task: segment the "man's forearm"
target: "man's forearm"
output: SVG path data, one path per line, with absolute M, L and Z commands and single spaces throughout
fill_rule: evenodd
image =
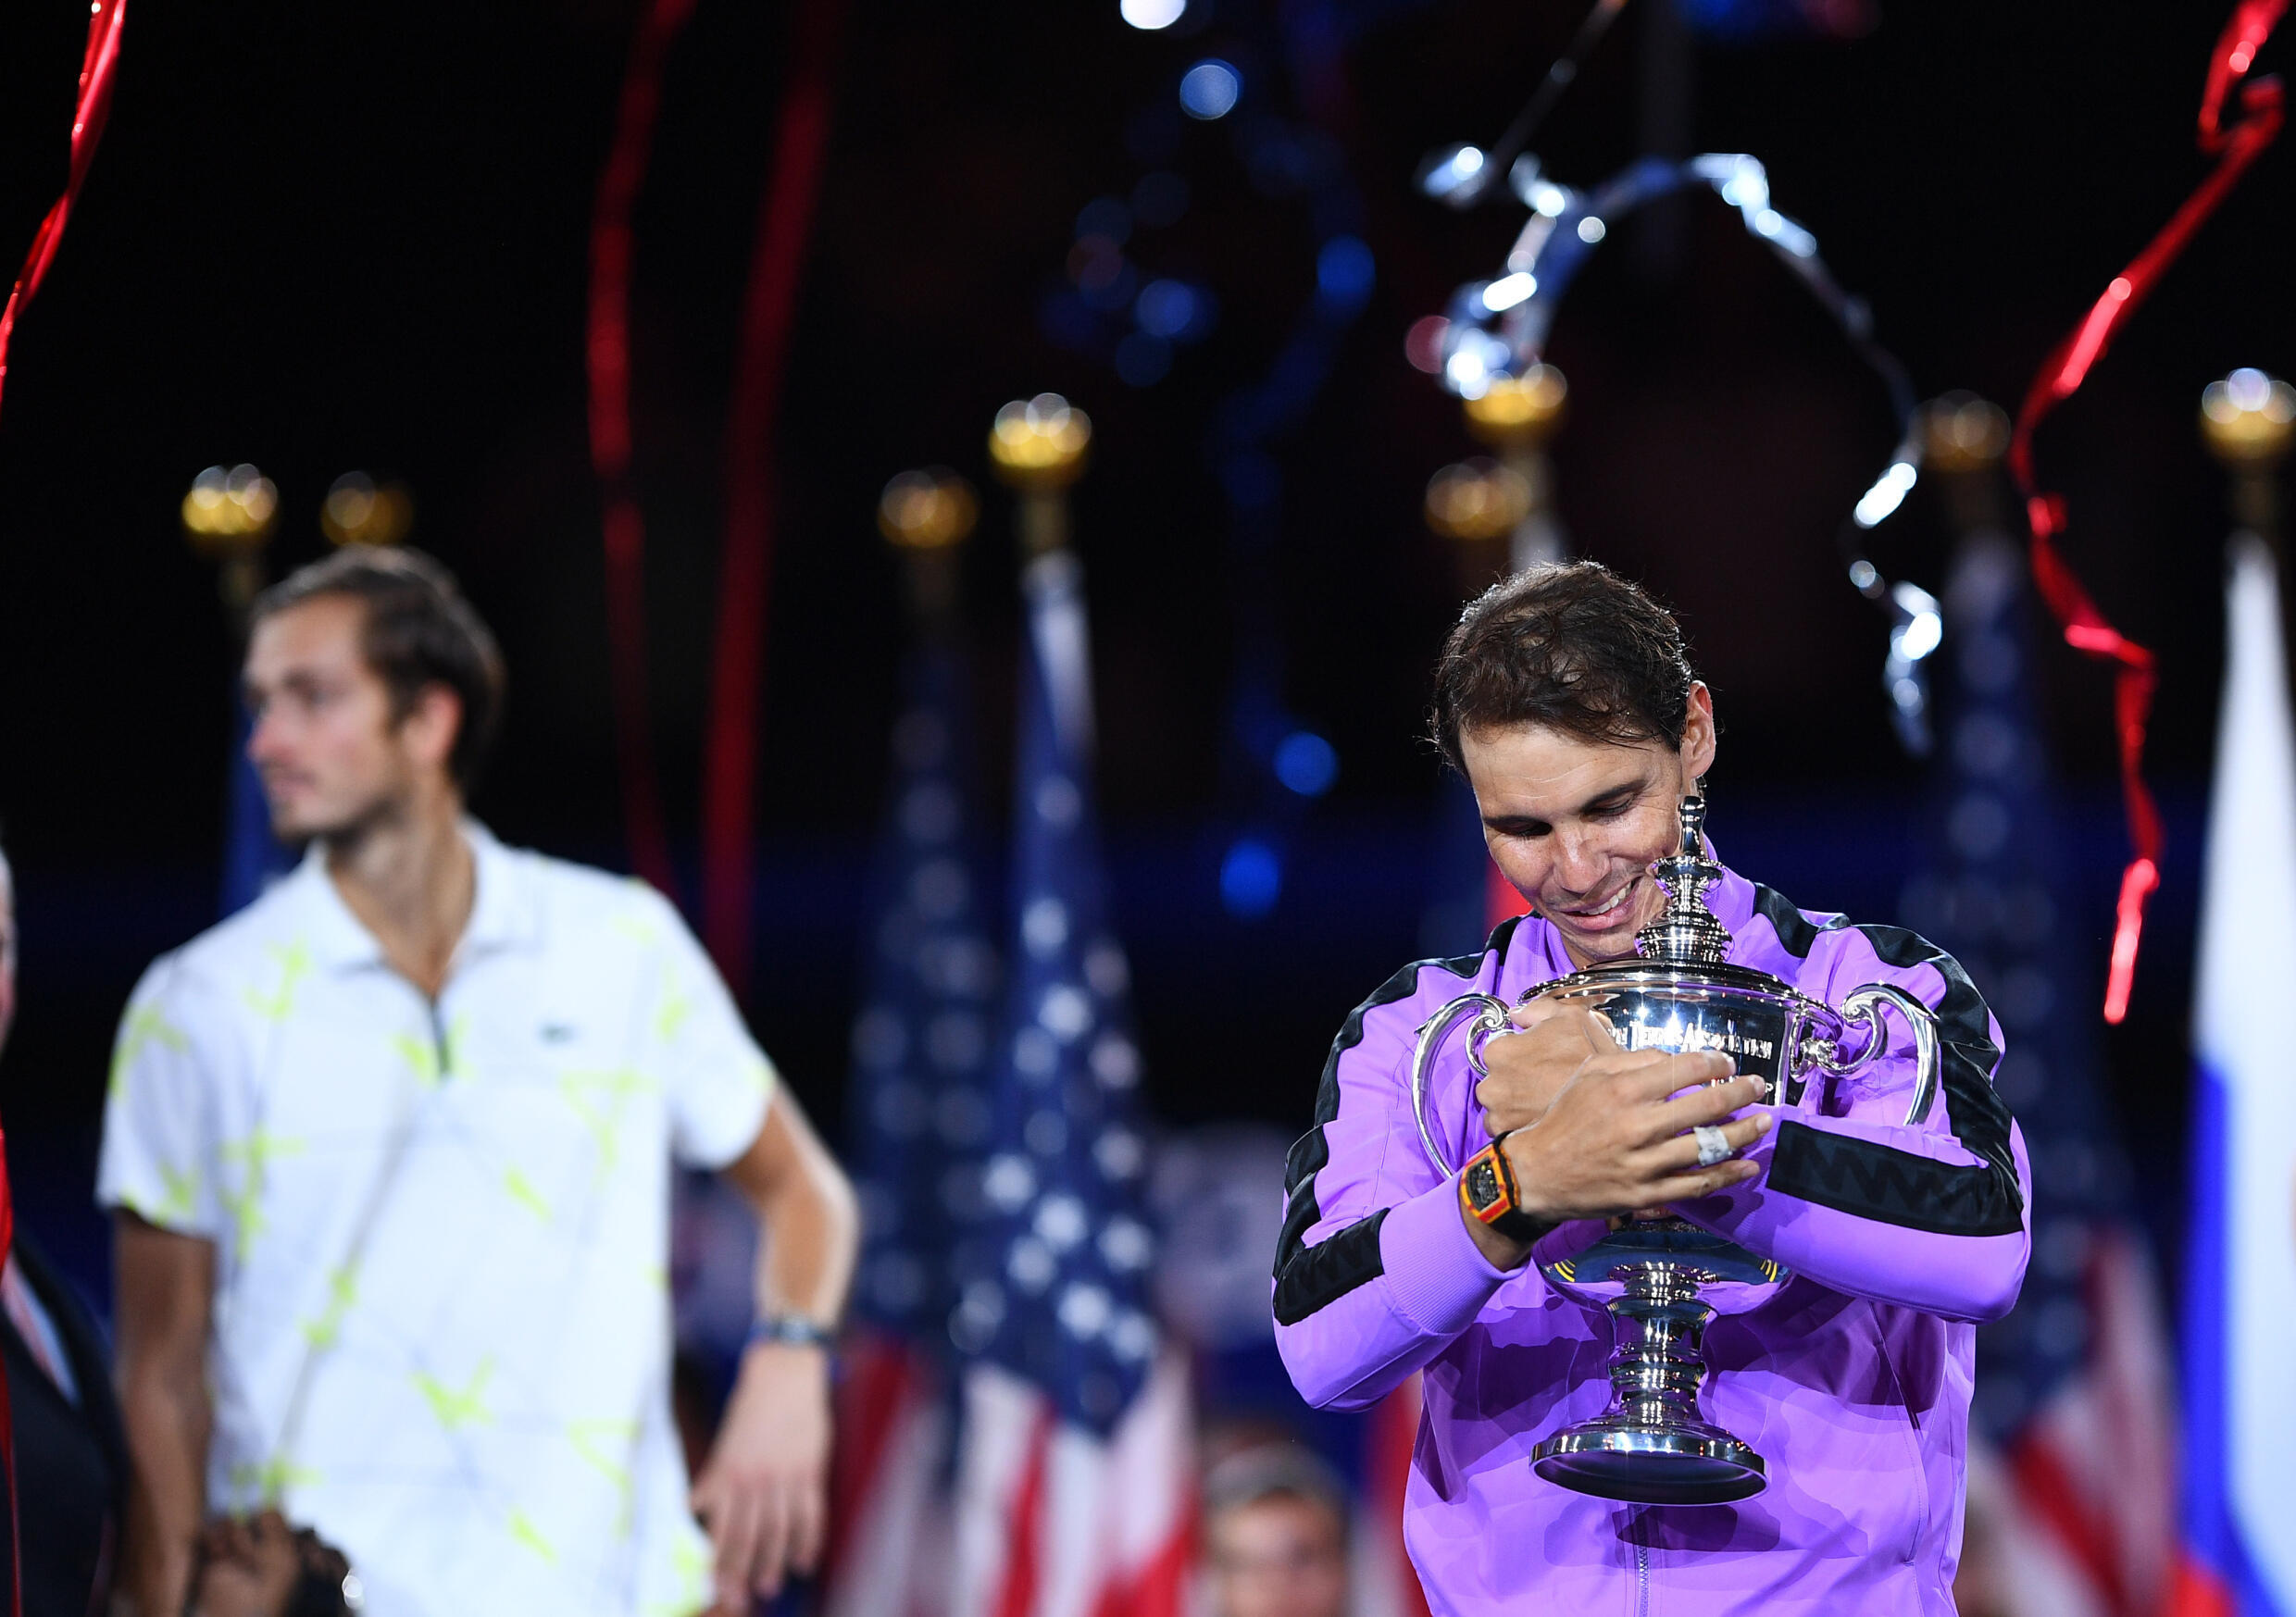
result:
M 182 1611 L 193 1572 L 193 1547 L 205 1512 L 205 1466 L 213 1413 L 202 1378 L 131 1367 L 122 1388 L 122 1415 L 131 1459 L 131 1478 L 124 1538 L 121 1583 L 134 1617 L 176 1617 Z
M 849 1287 L 858 1245 L 858 1215 L 855 1200 L 842 1175 L 824 1157 L 820 1163 L 806 1162 L 804 1170 L 782 1175 L 756 1203 L 763 1225 L 754 1287 L 758 1316 L 794 1314 L 828 1328 L 835 1325 Z

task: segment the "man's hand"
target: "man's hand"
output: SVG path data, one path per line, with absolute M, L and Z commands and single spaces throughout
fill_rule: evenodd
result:
M 692 1507 L 709 1531 L 716 1551 L 716 1607 L 726 1617 L 747 1617 L 754 1598 L 778 1594 L 786 1573 L 811 1572 L 822 1549 L 831 1426 L 828 1352 L 817 1347 L 760 1341 L 746 1350 L 717 1441 L 692 1496 Z
M 1715 1193 L 1755 1176 L 1760 1165 L 1735 1158 L 1701 1169 L 1693 1127 L 1720 1124 L 1730 1150 L 1741 1152 L 1769 1130 L 1769 1113 L 1729 1121 L 1741 1108 L 1764 1098 L 1766 1087 L 1759 1077 L 1733 1077 L 1729 1059 L 1716 1052 L 1669 1055 L 1655 1051 L 1614 1051 L 1588 1057 L 1539 1120 L 1504 1137 L 1501 1144 L 1519 1188 L 1521 1211 L 1555 1224 L 1581 1218 L 1609 1218 Z M 1494 1266 L 1512 1268 L 1522 1263 L 1527 1248 L 1466 1217 L 1469 1234 Z
M 1733 1076 L 1729 1058 L 1715 1052 L 1667 1055 L 1653 1051 L 1589 1058 L 1540 1121 L 1508 1137 L 1503 1145 L 1521 1188 L 1525 1211 L 1544 1219 L 1603 1218 L 1713 1194 L 1754 1176 L 1759 1164 L 1734 1158 L 1702 1169 L 1692 1127 L 1719 1124 L 1732 1151 L 1744 1151 L 1772 1126 L 1767 1113 L 1729 1122 L 1740 1109 L 1763 1098 L 1766 1088 L 1757 1076 Z
M 282 1617 L 303 1570 L 302 1558 L 293 1534 L 279 1511 L 268 1510 L 251 1518 L 218 1517 L 203 1528 L 198 1546 L 199 1567 L 190 1608 L 191 1617 Z
M 1523 1128 L 1543 1117 L 1556 1097 L 1589 1058 L 1618 1052 L 1607 1021 L 1595 1012 L 1535 1002 L 1514 1009 L 1509 1019 L 1527 1032 L 1494 1036 L 1486 1041 L 1483 1053 L 1490 1072 L 1476 1087 L 1476 1097 L 1485 1110 L 1484 1125 L 1491 1138 Z

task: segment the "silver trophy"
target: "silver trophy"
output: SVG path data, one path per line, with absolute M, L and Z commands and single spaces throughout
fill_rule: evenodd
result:
M 1746 1312 L 1766 1301 L 1791 1275 L 1774 1262 L 1677 1217 L 1615 1222 L 1611 1233 L 1574 1256 L 1541 1265 L 1559 1289 L 1606 1305 L 1613 1320 L 1612 1402 L 1601 1415 L 1551 1436 L 1532 1449 L 1533 1469 L 1544 1479 L 1587 1494 L 1645 1504 L 1728 1503 L 1758 1495 L 1766 1485 L 1765 1462 L 1748 1444 L 1700 1416 L 1696 1394 L 1708 1371 L 1701 1353 L 1704 1328 L 1716 1312 Z M 1887 1049 L 1882 1007 L 1895 1007 L 1912 1027 L 1918 1065 L 1907 1125 L 1926 1120 L 1940 1083 L 1939 1039 L 1933 1014 L 1915 997 L 1888 983 L 1859 987 L 1834 1008 L 1766 973 L 1725 962 L 1731 937 L 1703 899 L 1722 870 L 1703 852 L 1703 797 L 1681 802 L 1679 851 L 1650 867 L 1670 897 L 1666 913 L 1636 936 L 1637 953 L 1562 977 L 1527 993 L 1518 1003 L 1554 1002 L 1600 1013 L 1623 1048 L 1677 1052 L 1717 1051 L 1731 1058 L 1739 1074 L 1764 1079 L 1770 1096 L 1797 1106 L 1812 1076 L 1845 1076 Z M 1424 1150 L 1440 1174 L 1454 1173 L 1427 1114 L 1429 1075 L 1438 1049 L 1465 1022 L 1469 1066 L 1484 1075 L 1487 1039 L 1516 1032 L 1504 1001 L 1479 991 L 1451 1001 L 1420 1027 L 1410 1073 L 1412 1104 Z M 1845 1038 L 1861 1026 L 1866 1037 L 1845 1057 Z

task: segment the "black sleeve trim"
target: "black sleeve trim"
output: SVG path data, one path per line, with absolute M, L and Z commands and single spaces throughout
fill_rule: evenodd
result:
M 1756 912 L 1770 921 L 1782 946 L 1798 958 L 1806 959 L 1819 934 L 1838 929 L 1846 925 L 1844 916 L 1828 915 L 1822 924 L 1814 922 L 1777 890 L 1760 884 L 1754 884 L 1754 901 Z
M 1274 1316 L 1279 1325 L 1294 1325 L 1383 1273 L 1379 1233 L 1389 1210 L 1382 1208 L 1312 1248 L 1304 1249 L 1285 1266 L 1274 1291 Z
M 1992 1041 L 1986 1006 L 1965 971 L 1951 956 L 1907 929 L 1862 924 L 1859 927 L 1884 964 L 1903 969 L 1930 965 L 1944 978 L 1944 992 L 1937 1005 L 1947 1125 L 1959 1142 L 1982 1160 L 1978 1166 L 1958 1167 L 1885 1146 L 1838 1136 L 1782 1118 L 1766 1183 L 1773 1190 L 1861 1217 L 1932 1233 L 1988 1237 L 2020 1230 L 2024 1202 L 2010 1144 L 2011 1114 L 1990 1082 L 2002 1051 Z
M 1340 1101 L 1338 1071 L 1341 1057 L 1362 1041 L 1364 1018 L 1368 1012 L 1408 997 L 1416 990 L 1420 972 L 1432 965 L 1468 982 L 1490 957 L 1504 958 L 1520 916 L 1500 923 L 1481 953 L 1440 960 L 1423 960 L 1405 965 L 1350 1014 L 1330 1048 L 1319 1082 L 1312 1128 L 1292 1146 L 1286 1163 L 1287 1208 L 1275 1261 L 1275 1313 L 1279 1324 L 1295 1324 L 1383 1273 L 1377 1237 L 1384 1208 L 1310 1250 L 1304 1245 L 1305 1235 L 1322 1217 L 1315 1194 L 1315 1178 L 1329 1160 L 1324 1127 L 1337 1117 Z
M 2013 1178 L 2004 1196 L 1992 1166 L 1956 1167 L 1856 1138 L 1829 1133 L 1790 1119 L 1782 1119 L 1766 1185 L 1771 1190 L 1868 1220 L 1936 1234 L 1981 1237 L 2014 1233 L 2021 1228 L 2021 1203 Z

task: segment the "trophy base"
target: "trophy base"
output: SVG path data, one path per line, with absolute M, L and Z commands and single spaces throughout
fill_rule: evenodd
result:
M 1767 1486 L 1764 1461 L 1752 1448 L 1721 1428 L 1701 1422 L 1655 1424 L 1612 1415 L 1573 1427 L 1542 1441 L 1532 1451 L 1532 1469 L 1541 1479 L 1591 1496 L 1644 1504 L 1690 1505 L 1731 1503 L 1759 1495 Z
M 1613 1233 L 1616 1250 L 1592 1267 L 1623 1288 L 1606 1306 L 1613 1325 L 1612 1403 L 1603 1413 L 1545 1438 L 1531 1450 L 1532 1470 L 1542 1479 L 1586 1494 L 1629 1502 L 1662 1505 L 1727 1504 L 1755 1496 L 1767 1486 L 1764 1462 L 1748 1444 L 1700 1416 L 1696 1395 L 1707 1371 L 1701 1354 L 1703 1329 L 1715 1312 L 1700 1296 L 1702 1288 L 1761 1261 L 1728 1243 L 1654 1224 Z M 1642 1246 L 1693 1238 L 1713 1241 L 1715 1250 L 1697 1253 L 1697 1265 L 1676 1260 L 1692 1253 Z

